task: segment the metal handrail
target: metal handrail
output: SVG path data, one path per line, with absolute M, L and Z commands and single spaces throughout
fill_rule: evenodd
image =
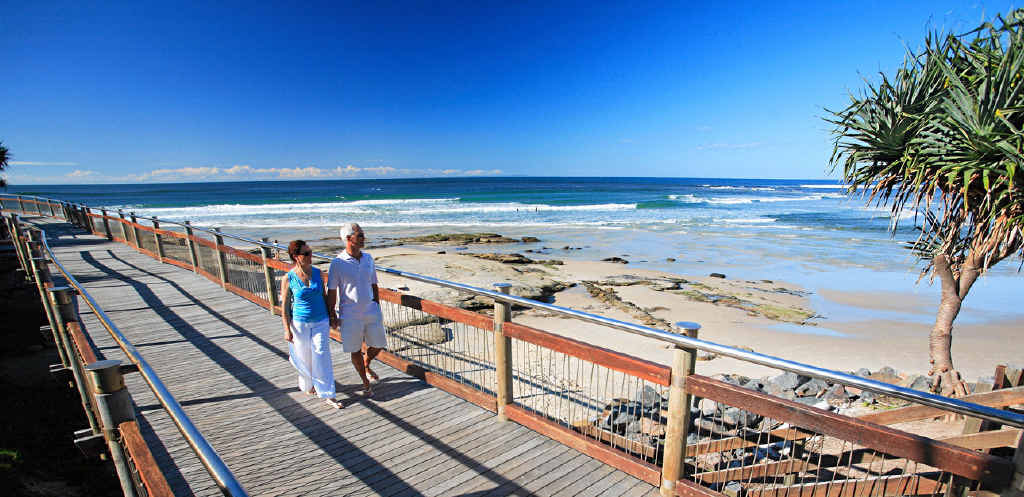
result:
M 1024 415 L 890 384 L 853 375 L 698 339 L 679 334 L 588 313 L 459 283 L 394 269 L 377 266 L 379 272 L 448 288 L 509 303 L 547 311 L 571 318 L 602 325 L 671 344 L 675 346 L 700 350 L 765 366 L 846 385 L 961 414 L 1024 429 Z M 215 233 L 264 247 L 286 250 L 285 246 L 221 232 Z M 314 253 L 315 258 L 330 260 L 330 256 Z M 160 219 L 160 223 L 184 224 Z M 215 232 L 203 228 L 193 227 L 204 231 Z
M 148 363 L 133 345 L 114 324 L 83 286 L 73 277 L 54 255 L 48 244 L 46 232 L 41 230 L 41 241 L 50 259 L 69 283 L 79 294 L 94 313 L 132 363 L 138 367 L 140 373 L 183 436 L 226 496 L 237 497 L 249 496 L 230 470 L 194 424 Z

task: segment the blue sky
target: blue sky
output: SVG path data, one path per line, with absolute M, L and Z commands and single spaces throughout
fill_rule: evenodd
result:
M 1009 10 L 1011 2 L 891 1 L 845 2 L 738 2 L 693 6 L 686 3 L 422 2 L 350 2 L 173 6 L 163 3 L 4 2 L 0 24 L 0 58 L 6 73 L 0 88 L 0 139 L 14 156 L 7 177 L 12 184 L 135 182 L 488 175 L 824 178 L 831 146 L 823 108 L 841 108 L 866 77 L 896 68 L 907 46 L 918 47 L 929 28 L 964 32 L 985 17 Z

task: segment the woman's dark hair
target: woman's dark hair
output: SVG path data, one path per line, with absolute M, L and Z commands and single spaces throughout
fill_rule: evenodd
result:
M 289 243 L 288 248 L 288 252 L 289 256 L 293 262 L 296 261 L 296 257 L 302 252 L 304 247 L 308 244 L 303 240 L 294 240 Z

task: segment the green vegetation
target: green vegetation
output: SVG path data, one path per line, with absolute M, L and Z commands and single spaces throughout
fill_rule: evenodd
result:
M 925 264 L 921 275 L 939 276 L 943 293 L 929 344 L 933 390 L 955 395 L 966 394 L 966 388 L 951 360 L 952 325 L 973 283 L 996 263 L 1013 255 L 1021 255 L 1024 248 L 1024 178 L 1019 177 L 1024 164 L 1024 34 L 1024 10 L 1017 10 L 961 35 L 935 33 L 926 37 L 922 53 L 908 53 L 893 79 L 882 74 L 880 83 L 866 82 L 860 96 L 851 96 L 852 104 L 825 119 L 833 124 L 834 151 L 830 163 L 833 172 L 840 167 L 851 194 L 859 191 L 871 203 L 890 206 L 895 216 L 908 207 L 920 209 L 924 220 L 919 238 L 911 245 Z
M 0 142 L 0 171 L 4 170 L 8 167 L 9 155 L 9 149 Z M 0 177 L 0 187 L 6 187 L 6 180 Z

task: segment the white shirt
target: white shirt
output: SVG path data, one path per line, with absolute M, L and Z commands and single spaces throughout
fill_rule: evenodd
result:
M 343 250 L 331 261 L 328 277 L 328 290 L 338 289 L 338 299 L 337 310 L 340 318 L 353 318 L 367 316 L 380 311 L 379 305 L 373 301 L 373 291 L 372 286 L 378 283 L 372 256 L 365 252 L 361 252 L 361 257 L 357 259 Z

